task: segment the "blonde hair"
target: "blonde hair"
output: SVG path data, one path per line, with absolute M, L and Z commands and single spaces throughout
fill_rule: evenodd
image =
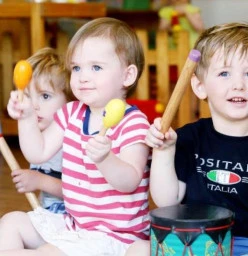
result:
M 194 48 L 201 52 L 201 59 L 196 69 L 196 74 L 198 78 L 203 79 L 204 75 L 207 71 L 210 64 L 210 61 L 216 51 L 223 50 L 224 56 L 224 61 L 226 61 L 230 53 L 234 53 L 238 50 L 240 50 L 240 59 L 247 54 L 248 46 L 248 23 L 225 23 L 225 24 L 214 26 L 204 31 L 200 36 L 196 42 Z
M 46 77 L 51 87 L 55 91 L 61 91 L 65 94 L 67 102 L 74 99 L 69 83 L 70 79 L 70 75 L 69 71 L 65 68 L 64 61 L 62 57 L 56 53 L 55 49 L 48 47 L 46 47 L 39 50 L 34 54 L 26 60 L 32 65 L 33 71 L 32 78 L 38 81 L 38 77 L 42 76 Z M 37 90 L 40 90 L 41 86 L 38 82 L 35 85 Z
M 113 43 L 115 47 L 115 51 L 121 61 L 128 66 L 132 64 L 136 66 L 138 70 L 138 74 L 136 79 L 133 85 L 128 88 L 128 90 L 134 90 L 142 73 L 144 66 L 144 54 L 142 46 L 134 30 L 129 27 L 125 22 L 113 18 L 105 17 L 92 20 L 81 27 L 76 33 L 71 40 L 69 44 L 66 56 L 66 65 L 69 70 L 71 59 L 75 49 L 79 43 L 83 43 L 86 38 L 92 37 L 96 37 L 109 38 Z

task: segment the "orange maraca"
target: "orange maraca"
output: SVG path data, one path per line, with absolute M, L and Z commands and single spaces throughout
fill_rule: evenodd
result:
M 125 114 L 126 104 L 123 100 L 119 99 L 113 99 L 109 101 L 105 108 L 103 122 L 103 127 L 99 133 L 99 134 L 103 136 L 106 132 L 108 128 L 112 127 L 118 124 Z
M 32 67 L 30 63 L 28 61 L 24 60 L 20 60 L 16 65 L 14 69 L 14 73 L 13 78 L 15 84 L 18 90 L 18 97 L 19 101 L 22 101 L 23 99 L 23 91 L 28 84 L 32 76 Z

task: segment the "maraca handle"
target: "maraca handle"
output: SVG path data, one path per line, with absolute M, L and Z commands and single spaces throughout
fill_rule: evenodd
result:
M 106 132 L 107 132 L 108 128 L 104 127 L 103 126 L 99 132 L 100 137 L 101 136 L 105 136 Z
M 0 133 L 0 148 L 1 152 L 9 166 L 11 170 L 12 171 L 18 169 L 20 169 L 20 167 L 17 161 L 11 151 L 3 136 Z M 29 193 L 25 193 L 25 195 L 30 204 L 33 210 L 40 206 L 39 202 L 35 194 L 30 192 Z
M 18 101 L 22 102 L 23 100 L 24 94 L 23 90 L 19 89 L 18 90 Z
M 161 132 L 163 133 L 167 132 L 171 125 L 173 119 L 177 111 L 187 86 L 190 84 L 191 78 L 196 66 L 200 59 L 201 55 L 199 51 L 192 49 L 189 55 L 189 56 L 186 61 L 183 68 L 176 85 L 170 98 L 166 108 L 163 114 L 161 122 Z

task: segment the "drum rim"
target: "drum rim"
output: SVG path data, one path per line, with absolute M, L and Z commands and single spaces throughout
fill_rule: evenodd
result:
M 171 229 L 177 228 L 178 229 L 194 229 L 198 226 L 198 229 L 203 229 L 207 227 L 210 228 L 226 227 L 227 228 L 233 226 L 234 217 L 234 213 L 230 210 L 223 207 L 211 205 L 186 204 L 184 205 L 177 205 L 157 208 L 151 211 L 150 212 L 151 226 L 155 228 L 161 227 Z M 179 218 L 176 215 L 175 218 L 171 218 L 171 216 L 162 216 L 165 210 L 168 210 L 168 215 L 172 214 L 174 210 L 178 212 L 175 213 L 181 213 L 188 210 L 192 211 L 200 208 L 202 212 L 204 209 L 213 210 L 218 211 L 216 210 L 221 210 L 224 216 L 221 216 L 210 218 L 193 219 L 189 218 L 187 219 L 183 218 Z

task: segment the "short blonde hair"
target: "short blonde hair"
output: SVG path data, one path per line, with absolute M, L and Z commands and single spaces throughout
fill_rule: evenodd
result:
M 144 54 L 142 46 L 134 30 L 129 27 L 125 22 L 113 18 L 106 17 L 102 18 L 98 18 L 88 22 L 79 29 L 73 37 L 70 42 L 68 48 L 66 56 L 66 65 L 69 70 L 70 64 L 73 53 L 78 44 L 84 42 L 84 40 L 90 37 L 97 37 L 108 38 L 114 43 L 116 53 L 121 61 L 128 66 L 132 64 L 136 66 L 138 70 L 138 74 L 136 79 L 133 85 L 128 88 L 128 90 L 132 90 L 137 86 L 138 80 L 142 73 L 144 66 Z
M 51 87 L 55 91 L 61 91 L 65 94 L 67 102 L 68 101 L 75 99 L 72 93 L 69 82 L 70 80 L 70 75 L 69 71 L 65 67 L 64 60 L 61 56 L 56 53 L 55 49 L 48 47 L 46 47 L 39 50 L 26 60 L 32 65 L 33 72 L 32 77 L 37 80 L 41 76 L 46 76 Z M 36 85 L 37 89 L 40 90 L 40 86 L 37 82 Z
M 196 74 L 199 79 L 203 79 L 204 75 L 207 71 L 210 64 L 210 61 L 216 51 L 223 49 L 224 55 L 224 62 L 232 51 L 232 53 L 235 52 L 240 49 L 240 58 L 247 54 L 248 46 L 248 23 L 226 23 L 220 25 L 214 26 L 204 31 L 200 36 L 196 42 L 194 48 L 201 52 L 201 58 L 199 63 L 196 69 Z

